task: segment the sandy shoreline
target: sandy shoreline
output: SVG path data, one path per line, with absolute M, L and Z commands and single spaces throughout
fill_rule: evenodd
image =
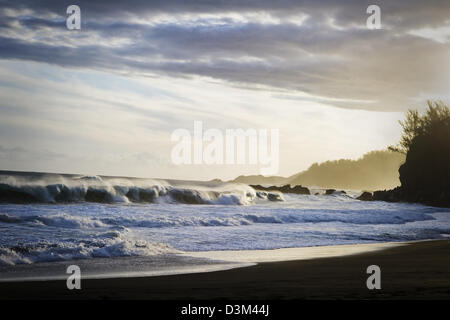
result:
M 12 266 L 0 266 L 0 282 L 24 282 L 64 280 L 68 277 L 66 270 L 69 265 L 78 265 L 82 271 L 83 280 L 90 279 L 131 278 L 161 276 L 222 271 L 238 268 L 253 266 L 259 263 L 268 262 L 283 262 L 297 260 L 307 260 L 320 258 L 344 256 L 369 252 L 405 245 L 409 242 L 388 242 L 384 243 L 352 244 L 305 247 L 255 250 L 232 250 L 187 252 L 165 255 L 133 257 L 98 258 L 49 262 L 42 262 L 30 264 L 20 264 Z
M 252 264 L 270 262 L 282 262 L 314 259 L 321 258 L 339 257 L 376 251 L 409 244 L 414 242 L 384 242 L 382 243 L 352 244 L 305 247 L 291 248 L 286 248 L 262 250 L 230 250 L 210 251 L 188 252 L 182 254 L 185 256 L 210 259 L 218 261 L 222 260 L 235 263 L 248 263 Z
M 164 276 L 108 279 L 86 279 L 82 281 L 82 289 L 77 291 L 68 291 L 64 280 L 57 281 L 13 282 L 0 283 L 0 299 L 189 299 L 408 299 L 450 299 L 450 240 L 431 241 L 406 243 L 385 248 L 378 248 L 360 253 L 356 249 L 366 245 L 348 245 L 348 255 L 330 256 L 330 252 L 324 255 L 317 251 L 317 256 L 304 260 L 261 262 L 253 266 L 222 271 Z M 379 265 L 382 273 L 381 278 L 382 290 L 371 291 L 366 288 L 366 267 L 373 264 Z

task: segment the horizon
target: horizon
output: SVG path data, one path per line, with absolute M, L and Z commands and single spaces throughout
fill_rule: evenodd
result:
M 208 179 L 204 180 L 186 179 L 181 179 L 162 177 L 138 176 L 114 175 L 100 174 L 96 173 L 78 172 L 56 172 L 44 171 L 22 170 L 13 170 L 0 168 L 0 172 L 27 173 L 45 174 L 66 175 L 94 176 L 100 176 L 114 178 L 121 178 L 144 179 L 171 180 L 184 180 L 189 181 L 206 182 L 216 180 L 220 180 L 224 182 L 232 182 L 238 178 L 243 177 L 259 176 L 265 178 L 290 178 L 300 173 L 306 172 L 315 164 L 323 164 L 327 162 L 331 162 L 343 160 L 353 161 L 357 161 L 362 159 L 368 154 L 372 152 L 396 152 L 386 149 L 381 150 L 373 150 L 369 151 L 358 157 L 354 159 L 330 159 L 323 162 L 316 162 L 312 163 L 304 169 L 299 170 L 290 175 L 285 176 L 279 175 L 263 175 L 259 173 L 253 174 L 242 174 L 238 175 L 226 180 L 215 177 Z

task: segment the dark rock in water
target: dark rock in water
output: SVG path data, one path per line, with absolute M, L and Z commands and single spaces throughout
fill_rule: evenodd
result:
M 359 197 L 357 197 L 358 200 L 365 201 L 372 201 L 374 200 L 373 197 L 372 193 L 364 191 Z
M 397 187 L 397 188 L 391 190 L 375 191 L 373 194 L 373 200 L 383 201 L 392 202 L 398 202 L 407 201 L 406 198 L 407 198 L 405 193 L 401 187 Z
M 316 192 L 315 195 L 320 195 L 320 193 Z
M 267 197 L 268 193 L 264 191 L 257 191 L 256 194 L 258 198 L 263 199 L 267 199 Z
M 427 189 L 417 190 L 407 190 L 401 186 L 391 190 L 375 191 L 373 195 L 373 200 L 377 200 L 391 202 L 401 202 L 420 203 L 433 206 L 442 207 L 450 207 L 450 192 L 445 190 L 440 191 L 442 192 Z
M 297 185 L 292 188 L 291 189 L 289 185 L 286 185 L 282 187 L 286 191 L 281 190 L 281 192 L 299 194 L 305 194 L 309 195 L 310 193 L 309 189 L 300 185 Z
M 336 193 L 339 194 L 345 195 L 347 194 L 346 191 L 342 190 L 338 190 L 340 191 L 333 189 L 326 189 L 325 194 L 326 195 L 331 195 Z
M 278 192 L 269 192 L 257 190 L 256 193 L 257 197 L 261 199 L 266 199 L 270 201 L 284 201 L 284 200 L 281 193 L 277 191 Z
M 268 200 L 273 201 L 283 201 L 283 200 L 280 195 L 281 194 L 272 193 L 268 193 L 267 196 Z
M 283 193 L 304 194 L 309 195 L 310 193 L 309 189 L 300 185 L 297 185 L 293 187 L 289 186 L 291 185 L 276 186 L 272 186 L 266 187 L 259 185 L 251 185 L 249 186 L 255 189 L 255 190 L 270 191 L 279 191 Z

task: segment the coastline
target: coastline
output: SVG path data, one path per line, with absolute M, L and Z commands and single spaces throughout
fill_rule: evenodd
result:
M 370 243 L 348 244 L 317 246 L 258 250 L 228 250 L 210 251 L 188 252 L 184 253 L 185 256 L 197 258 L 204 258 L 219 261 L 223 260 L 229 263 L 243 263 L 252 264 L 274 262 L 280 262 L 308 260 L 323 258 L 342 257 L 351 255 L 360 254 L 401 246 L 416 242 L 427 241 L 433 240 L 418 240 L 420 241 L 396 242 L 384 242 Z
M 46 281 L 6 282 L 0 283 L 0 299 L 150 299 L 154 300 L 193 299 L 367 299 L 450 299 L 450 239 L 402 243 L 398 245 L 345 255 L 322 257 L 317 256 L 309 259 L 271 262 L 260 262 L 252 266 L 211 272 L 145 277 L 130 277 L 82 280 L 82 289 L 70 291 L 63 280 Z M 381 266 L 382 290 L 368 290 L 366 286 L 367 273 L 366 268 L 373 264 Z M 363 245 L 346 245 L 357 248 Z
M 76 265 L 80 267 L 83 279 L 105 279 L 151 277 L 222 271 L 238 268 L 253 266 L 259 263 L 268 262 L 283 262 L 297 260 L 307 260 L 321 258 L 344 256 L 369 252 L 404 245 L 409 242 L 388 242 L 384 243 L 351 244 L 303 247 L 253 250 L 230 250 L 185 252 L 174 254 L 164 254 L 155 256 L 129 257 L 97 258 L 48 262 L 42 262 L 30 264 L 20 264 L 9 267 L 0 265 L 0 282 L 22 282 L 67 280 L 66 268 L 70 265 Z

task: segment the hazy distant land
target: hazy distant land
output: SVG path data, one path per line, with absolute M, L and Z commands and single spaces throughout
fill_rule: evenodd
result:
M 363 190 L 374 190 L 395 188 L 400 185 L 398 169 L 405 159 L 405 155 L 387 150 L 381 150 L 379 151 L 372 151 L 365 154 L 360 158 L 356 160 L 345 159 L 335 160 L 312 164 L 308 169 L 288 177 L 255 175 L 243 176 L 243 174 L 230 182 L 236 182 L 250 184 L 275 185 L 284 185 L 286 184 L 308 186 L 315 186 L 325 188 L 333 188 Z

